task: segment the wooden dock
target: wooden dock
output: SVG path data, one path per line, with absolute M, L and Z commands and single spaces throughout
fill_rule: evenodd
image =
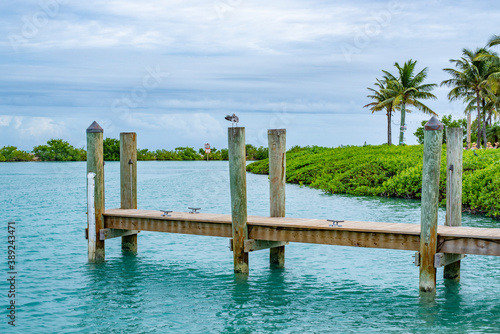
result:
M 379 222 L 345 221 L 339 223 L 342 227 L 330 227 L 332 223 L 326 220 L 299 218 L 248 216 L 248 240 L 293 242 L 390 249 L 420 251 L 420 224 L 385 223 Z M 170 217 L 162 216 L 162 212 L 150 210 L 116 209 L 112 209 L 104 211 L 104 229 L 111 229 L 150 231 L 210 236 L 232 238 L 232 215 L 226 215 L 205 213 L 193 214 L 185 212 L 172 212 Z M 438 253 L 471 254 L 500 256 L 500 229 L 490 228 L 482 228 L 438 226 Z
M 141 231 L 176 233 L 230 238 L 230 248 L 233 254 L 234 273 L 249 274 L 249 252 L 269 249 L 270 267 L 275 268 L 285 267 L 285 246 L 292 242 L 415 251 L 415 263 L 419 268 L 419 287 L 421 292 L 436 292 L 436 268 L 444 266 L 443 278 L 458 281 L 460 277 L 460 263 L 465 254 L 500 256 L 500 229 L 461 227 L 462 165 L 462 129 L 447 128 L 447 210 L 445 226 L 438 226 L 439 190 L 443 125 L 433 116 L 424 127 L 424 145 L 421 213 L 420 224 L 410 224 L 354 221 L 330 221 L 326 219 L 314 219 L 285 217 L 286 129 L 268 130 L 269 149 L 270 217 L 247 216 L 245 128 L 234 127 L 228 128 L 229 169 L 231 204 L 231 215 L 192 212 L 137 210 L 137 149 L 135 133 L 121 133 L 120 138 L 120 186 L 121 208 L 105 210 L 103 147 L 103 130 L 95 121 L 87 130 L 87 221 L 88 257 L 90 262 L 102 262 L 105 258 L 105 240 L 121 236 L 123 252 L 138 252 L 137 234 Z

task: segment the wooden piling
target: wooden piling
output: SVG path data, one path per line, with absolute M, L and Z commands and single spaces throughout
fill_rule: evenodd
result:
M 120 133 L 120 187 L 121 209 L 137 209 L 137 148 L 136 133 L 132 132 L 125 133 Z M 122 236 L 122 250 L 128 252 L 137 253 L 137 234 L 131 234 L 133 235 Z
M 285 217 L 285 197 L 286 175 L 286 129 L 268 129 L 268 136 L 269 158 L 270 199 L 270 217 Z M 285 263 L 285 246 L 280 246 L 278 247 L 270 248 L 270 266 L 276 268 L 283 268 Z
M 249 268 L 248 253 L 244 251 L 244 242 L 248 239 L 247 218 L 247 204 L 246 181 L 246 158 L 245 135 L 245 128 L 241 127 L 230 127 L 228 131 L 229 170 L 230 174 L 231 209 L 232 217 L 232 233 L 233 247 L 234 273 L 243 273 L 248 274 Z
M 439 193 L 440 168 L 442 145 L 442 134 L 443 126 L 434 115 L 424 126 L 424 149 L 423 162 L 422 185 L 421 210 L 420 260 L 420 272 L 419 283 L 420 291 L 425 292 L 435 292 L 436 286 L 436 269 L 434 265 L 434 260 L 437 248 L 437 225 L 438 215 Z
M 463 154 L 463 128 L 449 128 L 448 126 L 446 135 L 447 141 L 447 173 L 446 192 L 447 196 L 446 205 L 446 217 L 445 226 L 461 226 L 462 208 L 462 188 Z M 460 278 L 460 260 L 449 264 L 444 267 L 444 278 L 458 281 Z M 445 254 L 445 256 L 459 258 L 459 257 L 453 254 Z
M 103 130 L 95 120 L 86 130 L 87 136 L 87 175 L 90 173 L 95 173 L 94 184 L 94 203 L 88 203 L 88 207 L 94 207 L 93 217 L 89 217 L 93 212 L 88 211 L 87 220 L 87 225 L 89 229 L 89 234 L 95 237 L 89 239 L 88 258 L 90 262 L 102 262 L 105 258 L 105 242 L 99 238 L 100 230 L 104 227 L 103 222 L 103 214 L 105 206 L 104 187 L 104 171 L 103 148 Z M 92 220 L 96 224 L 88 224 Z M 95 231 L 90 230 L 91 225 Z

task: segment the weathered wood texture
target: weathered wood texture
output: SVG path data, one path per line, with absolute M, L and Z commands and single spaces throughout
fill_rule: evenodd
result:
M 95 231 L 89 231 L 89 233 L 95 233 L 95 236 L 99 236 L 100 229 L 103 228 L 103 219 L 102 215 L 105 207 L 104 186 L 104 171 L 103 148 L 103 129 L 94 121 L 86 131 L 87 133 L 87 176 L 89 172 L 95 173 L 94 205 Z M 102 262 L 105 258 L 105 245 L 104 240 L 96 238 L 95 243 L 95 247 L 89 247 L 89 252 L 88 254 L 89 262 Z
M 462 182 L 463 160 L 463 128 L 447 128 L 447 173 L 446 192 L 447 196 L 446 203 L 446 218 L 445 225 L 450 226 L 461 226 L 462 212 Z M 460 278 L 460 260 L 456 261 L 451 261 L 457 258 L 458 254 L 445 254 L 447 264 L 444 269 L 443 274 L 445 279 L 452 279 L 458 281 Z
M 283 247 L 289 243 L 287 242 L 279 241 L 259 240 L 253 239 L 249 239 L 245 241 L 245 251 L 248 252 L 256 251 L 266 249 L 280 248 Z
M 442 124 L 433 116 L 429 122 L 424 127 L 424 147 L 421 204 L 421 226 L 420 249 L 420 268 L 419 283 L 420 291 L 425 292 L 435 292 L 436 282 L 436 270 L 434 266 L 434 259 L 437 248 L 437 242 L 439 191 L 440 165 L 442 146 Z
M 284 246 L 289 244 L 289 242 L 281 241 L 258 240 L 254 239 L 247 239 L 249 240 L 245 240 L 245 244 L 244 246 L 245 252 L 250 252 L 267 249 L 271 249 L 277 247 Z M 233 241 L 234 240 L 230 239 L 229 246 L 231 253 L 233 250 Z
M 471 147 L 471 113 L 467 113 L 467 149 L 470 149 Z
M 440 253 L 436 253 L 435 257 L 435 261 L 434 264 L 435 268 L 444 267 L 448 266 L 459 261 L 465 257 L 465 255 L 461 254 Z
M 462 138 L 463 128 L 447 128 L 447 173 L 446 192 L 447 196 L 446 205 L 446 218 L 445 225 L 450 226 L 461 226 L 462 210 L 462 182 L 463 160 L 463 145 Z
M 232 236 L 232 232 L 231 221 L 224 223 L 213 222 L 193 221 L 182 219 L 171 219 L 167 220 L 160 216 L 155 218 L 136 217 L 105 216 L 105 224 L 106 228 L 121 229 L 130 229 L 144 231 L 175 233 L 231 238 Z
M 95 207 L 95 173 L 89 172 L 87 175 L 87 228 L 86 228 L 88 244 L 88 250 L 89 258 L 93 258 L 95 256 L 97 235 L 96 232 Z
M 99 238 L 102 240 L 112 239 L 113 238 L 126 236 L 136 234 L 140 232 L 136 230 L 115 229 L 108 228 L 104 228 L 100 230 L 100 233 Z
M 329 227 L 330 221 L 316 219 L 248 216 L 248 239 L 310 243 L 362 247 L 394 249 L 416 251 L 420 250 L 420 224 L 408 224 L 373 222 L 348 221 L 342 222 L 342 227 Z M 162 212 L 149 210 L 132 210 L 108 209 L 104 214 L 105 228 L 163 232 L 212 236 L 232 238 L 232 216 L 228 215 L 202 213 L 195 215 L 184 212 L 172 212 L 170 217 L 162 216 Z M 500 256 L 500 229 L 438 226 L 438 243 L 437 252 L 450 253 Z
M 120 187 L 121 209 L 137 209 L 137 142 L 136 133 L 131 132 L 129 133 L 120 133 Z M 128 252 L 137 253 L 137 234 L 132 234 L 130 235 L 122 236 L 122 250 Z
M 270 217 L 285 217 L 285 206 L 286 168 L 286 129 L 269 129 L 268 134 L 269 160 L 270 197 Z M 285 264 L 285 246 L 270 248 L 270 266 L 276 268 L 283 268 Z
M 235 273 L 249 273 L 249 268 L 248 253 L 244 251 L 244 242 L 248 239 L 247 218 L 247 204 L 246 181 L 246 158 L 245 135 L 245 128 L 241 127 L 232 127 L 228 129 L 228 143 L 230 182 L 232 222 L 233 251 L 234 267 Z
M 469 238 L 457 236 L 453 238 L 439 237 L 439 245 L 443 245 L 437 250 L 440 252 L 455 254 L 489 255 L 494 256 L 500 256 L 500 243 L 498 239 L 478 238 Z

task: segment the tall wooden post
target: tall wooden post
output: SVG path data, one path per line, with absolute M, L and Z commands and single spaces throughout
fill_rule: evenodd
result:
M 128 133 L 120 133 L 120 186 L 121 208 L 124 209 L 137 209 L 137 148 L 136 133 L 132 132 Z M 131 234 L 133 235 L 122 236 L 122 250 L 135 253 L 137 250 L 137 234 Z
M 270 197 L 270 217 L 285 217 L 285 197 L 286 175 L 286 129 L 268 129 L 268 136 L 269 158 Z M 277 246 L 279 247 L 270 248 L 270 263 L 271 267 L 279 268 L 283 268 L 285 263 L 285 246 Z
M 244 242 L 248 239 L 247 218 L 247 204 L 246 181 L 246 158 L 245 135 L 245 128 L 241 127 L 230 127 L 228 131 L 229 170 L 230 174 L 231 209 L 232 215 L 232 230 L 234 269 L 234 273 L 249 273 L 249 268 L 248 253 L 244 251 Z
M 463 160 L 463 128 L 447 128 L 447 175 L 446 192 L 447 196 L 446 205 L 446 218 L 445 225 L 450 226 L 461 226 L 462 208 L 462 182 Z M 460 279 L 460 260 L 444 266 L 444 278 L 458 280 Z
M 422 185 L 421 210 L 420 260 L 420 272 L 419 283 L 420 291 L 425 292 L 435 292 L 436 286 L 436 269 L 434 265 L 434 260 L 437 247 L 437 225 L 438 215 L 439 193 L 440 168 L 442 145 L 442 134 L 443 126 L 434 115 L 424 126 L 424 149 L 423 162 Z
M 88 256 L 89 262 L 102 262 L 105 258 L 105 242 L 99 238 L 99 231 L 104 227 L 103 222 L 103 214 L 105 206 L 104 187 L 104 171 L 103 148 L 103 130 L 95 120 L 86 130 L 87 136 L 87 176 L 91 173 L 96 174 L 92 176 L 94 184 L 94 192 L 93 197 L 94 203 L 88 203 L 88 208 L 87 221 L 89 239 Z M 89 199 L 93 198 L 90 193 Z
M 467 149 L 470 149 L 471 147 L 471 114 L 469 111 L 467 114 Z

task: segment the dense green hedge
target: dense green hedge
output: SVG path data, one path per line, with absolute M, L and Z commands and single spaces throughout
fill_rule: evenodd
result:
M 330 148 L 317 147 L 293 148 L 287 152 L 287 182 L 310 185 L 330 193 L 411 198 L 420 198 L 422 173 L 423 145 L 407 146 L 392 146 L 383 145 L 377 146 Z M 472 151 L 464 151 L 463 196 L 464 209 L 471 212 L 484 213 L 488 216 L 500 218 L 500 150 L 491 149 L 489 150 L 477 150 L 478 157 L 474 155 Z M 446 146 L 443 144 L 440 185 L 440 194 L 443 205 L 446 197 Z M 247 166 L 247 171 L 259 174 L 268 174 L 268 159 L 255 162 Z

